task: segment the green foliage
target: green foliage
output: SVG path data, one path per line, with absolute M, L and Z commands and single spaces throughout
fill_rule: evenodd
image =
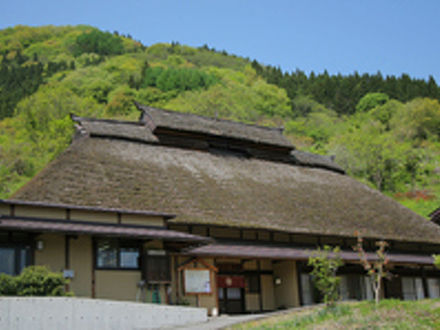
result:
M 390 120 L 402 109 L 403 105 L 402 103 L 396 100 L 389 100 L 389 101 L 370 110 L 370 114 L 373 119 L 380 122 L 385 126 L 386 130 L 390 130 Z
M 438 140 L 440 136 L 440 104 L 438 100 L 436 100 L 425 98 L 418 98 L 409 102 L 403 107 L 398 116 L 394 116 L 391 125 L 402 138 L 409 139 L 415 139 L 420 140 L 433 139 Z
M 436 255 L 432 256 L 434 257 L 434 264 L 439 270 L 440 268 L 440 255 Z
M 0 296 L 12 296 L 17 295 L 17 282 L 16 278 L 12 276 L 7 274 L 1 273 L 0 276 Z
M 6 117 L 12 116 L 15 107 L 18 102 L 25 97 L 35 92 L 43 81 L 43 76 L 44 72 L 42 63 L 38 62 L 25 63 L 29 60 L 19 52 L 14 54 L 14 57 L 5 56 L 2 61 L 0 67 L 0 120 Z M 58 68 L 51 67 L 51 73 Z
M 381 93 L 369 93 L 367 94 L 361 98 L 356 106 L 356 111 L 359 112 L 365 112 L 384 104 L 388 102 L 389 98 L 387 94 Z
M 154 87 L 150 87 L 148 88 L 144 88 L 139 90 L 137 94 L 136 99 L 139 103 L 143 104 L 147 104 L 151 106 L 162 107 L 166 107 L 167 102 L 171 100 L 177 96 L 178 92 L 174 90 L 166 92 L 164 92 Z
M 316 287 L 320 292 L 323 297 L 324 303 L 328 306 L 333 306 L 335 302 L 339 299 L 339 292 L 340 278 L 336 276 L 336 272 L 339 267 L 343 265 L 342 259 L 340 257 L 340 247 L 332 248 L 326 244 L 323 249 L 318 248 L 309 258 L 308 265 L 313 267 L 311 274 L 314 279 L 314 283 Z
M 341 115 L 353 114 L 359 101 L 368 93 L 378 93 L 383 95 L 387 95 L 402 102 L 406 102 L 417 97 L 428 97 L 436 99 L 440 99 L 440 88 L 432 77 L 427 81 L 420 79 L 412 79 L 404 73 L 401 77 L 389 76 L 385 78 L 379 72 L 374 75 L 366 74 L 360 75 L 356 72 L 350 75 L 346 76 L 337 75 L 331 76 L 325 71 L 318 75 L 313 72 L 308 76 L 302 71 L 298 70 L 290 73 L 281 71 L 281 69 L 270 66 L 263 66 L 254 61 L 252 64 L 256 71 L 269 82 L 285 89 L 292 103 L 292 110 L 295 111 L 294 99 L 298 96 L 308 96 L 312 98 L 317 102 L 336 111 Z
M 128 116 L 132 112 L 137 112 L 133 102 L 136 98 L 137 92 L 133 89 L 126 85 L 122 85 L 124 86 L 119 87 L 110 93 L 108 97 L 109 101 L 105 109 L 105 116 L 112 118 Z
M 341 132 L 345 129 L 345 125 L 342 119 L 333 111 L 329 110 L 322 106 L 321 106 L 309 111 L 305 117 L 298 117 L 285 123 L 285 128 L 286 134 L 295 136 L 296 137 L 309 137 L 312 151 L 320 152 L 325 152 L 325 147 L 329 142 L 331 138 Z
M 122 54 L 124 50 L 122 39 L 118 36 L 112 34 L 108 32 L 103 32 L 94 28 L 92 31 L 84 33 L 80 35 L 76 38 L 76 42 L 72 53 L 76 56 L 86 53 L 94 53 L 100 55 L 111 55 Z
M 218 81 L 215 76 L 196 69 L 180 68 L 171 68 L 165 69 L 161 67 L 150 67 L 146 69 L 142 84 L 141 85 L 142 88 L 149 87 L 156 87 L 162 91 L 167 92 L 173 90 L 179 91 L 196 90 L 202 88 L 207 88 Z
M 256 122 L 267 116 L 282 118 L 288 117 L 289 111 L 289 101 L 285 92 L 270 85 L 258 78 L 253 70 L 244 72 L 238 72 L 226 69 L 211 69 L 211 73 L 220 78 L 221 82 L 212 86 L 206 90 L 189 91 L 181 94 L 164 105 L 167 108 L 186 112 L 190 112 L 213 117 L 226 118 L 247 122 Z
M 249 63 L 246 59 L 235 56 L 229 56 L 226 54 L 217 51 L 208 47 L 199 47 L 198 49 L 191 47 L 174 43 L 175 44 L 168 44 L 160 43 L 148 47 L 146 51 L 149 61 L 167 60 L 171 56 L 171 61 L 174 61 L 176 55 L 181 59 L 183 58 L 188 63 L 190 63 L 197 67 L 212 67 L 234 69 L 232 70 L 240 71 Z M 174 64 L 169 62 L 168 64 Z
M 71 140 L 73 133 L 73 124 L 69 117 L 69 113 L 75 113 L 80 115 L 89 116 L 96 114 L 100 109 L 96 102 L 89 98 L 81 98 L 65 87 L 61 86 L 45 86 L 36 93 L 20 102 L 15 110 L 15 117 L 0 122 L 0 195 L 7 196 L 24 182 L 29 179 L 45 166 L 52 159 L 67 147 Z
M 24 269 L 20 275 L 14 277 L 6 274 L 0 274 L 0 295 L 7 296 L 60 296 L 73 295 L 69 292 L 65 293 L 65 287 L 68 283 L 61 273 L 50 272 L 45 266 L 31 266 Z

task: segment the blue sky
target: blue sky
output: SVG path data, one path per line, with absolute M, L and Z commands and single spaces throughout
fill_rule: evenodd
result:
M 385 75 L 400 75 L 406 72 L 413 77 L 427 79 L 431 74 L 440 85 L 439 60 L 440 56 L 440 1 L 416 0 L 373 0 L 281 1 L 237 0 L 233 1 L 171 0 L 144 1 L 134 0 L 117 1 L 85 0 L 66 1 L 62 0 L 0 1 L 0 29 L 20 24 L 35 26 L 51 24 L 56 25 L 89 24 L 108 31 L 128 34 L 148 45 L 155 43 L 176 41 L 192 46 L 207 44 L 211 47 L 280 67 L 288 71 L 298 68 L 307 72 L 321 72 L 326 69 L 332 74 L 347 74 L 355 71 L 373 73 L 379 70 Z

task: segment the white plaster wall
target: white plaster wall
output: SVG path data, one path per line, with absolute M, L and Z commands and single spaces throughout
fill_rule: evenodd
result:
M 203 308 L 199 308 L 150 304 L 91 299 L 63 297 L 0 297 L 0 329 L 21 330 L 31 329 L 35 330 L 58 329 L 70 330 L 119 329 L 151 329 L 165 327 L 172 327 L 207 321 L 207 311 Z

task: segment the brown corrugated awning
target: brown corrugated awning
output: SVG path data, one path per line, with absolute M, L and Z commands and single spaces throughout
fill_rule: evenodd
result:
M 297 260 L 307 260 L 315 250 L 302 248 L 286 247 L 249 244 L 210 244 L 187 250 L 184 254 L 197 256 L 212 257 L 229 257 L 252 258 L 288 259 Z M 388 258 L 391 263 L 405 263 L 431 265 L 433 264 L 433 258 L 431 255 L 397 254 L 389 253 Z M 359 261 L 358 253 L 353 251 L 341 251 L 340 255 L 343 260 L 347 262 L 355 262 Z M 370 260 L 375 260 L 377 258 L 375 253 L 367 253 L 367 258 Z
M 189 234 L 172 230 L 165 228 L 159 228 L 140 226 L 136 226 L 109 224 L 64 220 L 34 219 L 22 217 L 0 217 L 0 229 L 27 231 L 28 232 L 54 232 L 70 234 L 85 234 L 99 236 L 105 236 L 120 237 L 142 239 L 160 239 L 166 241 L 195 242 L 197 243 L 210 242 L 210 238 Z

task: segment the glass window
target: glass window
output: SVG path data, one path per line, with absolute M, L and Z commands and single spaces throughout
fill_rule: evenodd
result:
M 423 283 L 421 278 L 415 277 L 402 277 L 402 286 L 403 296 L 404 300 L 415 300 L 422 299 L 424 298 Z
M 10 275 L 14 275 L 15 273 L 15 249 L 13 248 L 0 248 L 0 273 L 5 273 Z
M 117 256 L 118 252 L 117 242 L 109 240 L 102 240 L 98 242 L 97 253 L 97 267 L 102 268 L 117 268 L 118 266 Z
M 440 279 L 438 278 L 428 278 L 427 281 L 428 288 L 429 298 L 440 298 Z
M 370 276 L 366 275 L 364 275 L 363 278 L 363 294 L 362 299 L 373 300 L 374 298 L 374 294 L 371 280 Z
M 301 273 L 300 277 L 302 294 L 303 305 L 310 305 L 314 303 L 314 299 L 313 288 L 312 279 L 310 275 L 306 273 Z
M 112 268 L 135 269 L 139 269 L 139 261 L 140 249 L 138 243 L 132 243 L 122 242 L 118 240 L 112 239 L 107 239 L 105 240 L 99 240 L 97 244 L 96 259 L 97 260 L 96 264 L 97 268 Z
M 126 247 L 122 247 L 124 248 L 120 248 L 120 266 L 123 268 L 137 268 L 138 266 L 139 250 L 139 248 L 135 248 L 131 247 L 132 248 Z
M 227 298 L 230 299 L 241 299 L 241 289 L 239 288 L 227 288 Z
M 20 274 L 23 269 L 30 264 L 30 247 L 24 246 L 5 246 L 0 248 L 0 273 L 5 273 L 11 275 L 16 275 Z

